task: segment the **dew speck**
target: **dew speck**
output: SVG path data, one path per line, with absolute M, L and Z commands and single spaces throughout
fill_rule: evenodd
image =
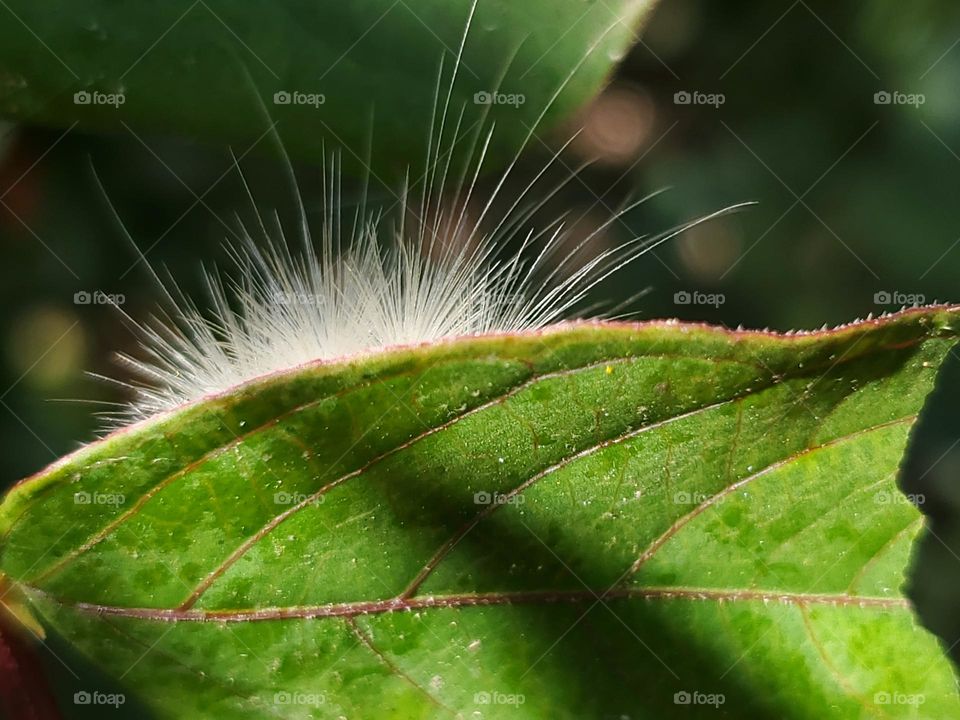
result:
M 626 49 L 619 47 L 608 50 L 607 55 L 608 59 L 612 62 L 617 63 L 621 61 L 625 57 L 626 53 Z

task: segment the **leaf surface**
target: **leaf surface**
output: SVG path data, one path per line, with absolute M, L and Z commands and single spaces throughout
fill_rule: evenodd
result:
M 303 368 L 265 378 L 97 441 L 14 488 L 0 507 L 0 568 L 46 624 L 123 681 L 161 717 L 640 718 L 681 717 L 960 717 L 953 670 L 936 639 L 919 625 L 901 589 L 920 514 L 897 489 L 895 476 L 912 424 L 960 327 L 957 310 L 932 307 L 822 332 L 787 336 L 671 323 L 580 323 L 537 334 L 469 338 Z

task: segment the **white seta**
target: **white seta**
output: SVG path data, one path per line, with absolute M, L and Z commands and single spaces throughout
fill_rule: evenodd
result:
M 255 234 L 241 226 L 241 242 L 229 247 L 235 271 L 228 280 L 216 270 L 206 273 L 211 308 L 204 313 L 172 283 L 160 283 L 168 308 L 146 323 L 130 322 L 139 339 L 140 354 L 120 356 L 133 379 L 122 383 L 134 395 L 130 404 L 106 415 L 112 427 L 124 426 L 229 389 L 260 377 L 313 362 L 358 356 L 396 346 L 435 342 L 446 338 L 538 330 L 568 318 L 596 284 L 661 243 L 732 208 L 702 218 L 658 236 L 638 238 L 590 256 L 591 241 L 642 200 L 623 208 L 585 238 L 573 242 L 570 227 L 562 217 L 539 228 L 529 227 L 533 218 L 559 187 L 533 203 L 531 191 L 558 159 L 562 147 L 497 218 L 491 217 L 520 152 L 481 202 L 476 189 L 494 130 L 481 123 L 468 139 L 467 162 L 454 163 L 454 143 L 442 152 L 445 137 L 459 138 L 464 111 L 454 120 L 449 116 L 450 100 L 472 14 L 472 9 L 444 99 L 437 83 L 427 165 L 415 201 L 406 182 L 400 194 L 398 220 L 390 222 L 361 205 L 348 219 L 340 210 L 339 168 L 335 159 L 324 173 L 323 219 L 318 232 L 312 234 L 290 169 L 300 212 L 299 249 L 291 249 L 277 221 L 271 233 L 258 212 Z M 561 84 L 527 137 L 528 142 L 550 105 L 579 67 L 579 63 Z

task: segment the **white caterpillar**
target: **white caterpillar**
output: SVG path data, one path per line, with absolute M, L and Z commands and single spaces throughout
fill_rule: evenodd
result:
M 571 249 L 570 232 L 562 217 L 537 230 L 528 224 L 552 193 L 534 204 L 528 199 L 533 188 L 558 156 L 559 152 L 493 222 L 493 208 L 515 166 L 516 157 L 481 204 L 474 194 L 494 129 L 479 130 L 472 136 L 468 162 L 460 172 L 451 167 L 452 151 L 441 153 L 441 139 L 459 135 L 463 111 L 455 123 L 449 117 L 450 97 L 460 60 L 458 55 L 441 113 L 438 81 L 426 176 L 415 203 L 403 188 L 398 220 L 391 222 L 361 207 L 345 224 L 340 210 L 339 171 L 335 160 L 325 174 L 324 218 L 315 239 L 310 232 L 301 201 L 301 248 L 292 251 L 277 221 L 271 233 L 258 212 L 256 235 L 243 228 L 243 242 L 230 248 L 237 280 L 225 281 L 218 271 L 206 274 L 212 308 L 205 314 L 175 288 L 163 287 L 170 309 L 144 325 L 130 320 L 140 340 L 140 357 L 122 356 L 134 379 L 123 383 L 134 394 L 131 404 L 107 416 L 113 426 L 125 425 L 223 391 L 258 377 L 311 362 L 353 356 L 396 346 L 431 342 L 446 338 L 492 333 L 511 333 L 539 329 L 567 318 L 597 283 L 653 248 L 698 223 L 722 214 L 713 214 L 658 236 L 638 238 L 588 257 L 584 251 L 592 239 L 635 205 L 627 206 Z M 510 257 L 504 250 L 519 243 L 521 250 Z M 577 69 L 573 69 L 551 100 L 551 104 Z M 461 54 L 471 19 L 460 43 Z

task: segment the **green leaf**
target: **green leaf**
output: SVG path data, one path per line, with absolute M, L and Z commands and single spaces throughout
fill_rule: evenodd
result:
M 14 488 L 0 507 L 1 569 L 47 626 L 93 658 L 164 718 L 387 717 L 581 718 L 746 717 L 767 718 L 958 717 L 954 672 L 936 639 L 919 626 L 901 589 L 911 544 L 922 526 L 920 513 L 897 491 L 895 475 L 911 426 L 960 327 L 959 310 L 933 307 L 821 332 L 785 336 L 670 323 L 582 323 L 535 334 L 461 339 L 344 362 L 317 364 L 274 375 L 95 442 Z
M 442 60 L 444 64 L 443 100 L 474 0 L 368 0 L 364 2 L 335 2 L 331 0 L 177 0 L 158 3 L 121 3 L 104 0 L 74 0 L 40 4 L 27 0 L 8 0 L 0 28 L 0 113 L 11 118 L 67 126 L 75 122 L 89 128 L 172 131 L 234 145 L 239 154 L 264 138 L 268 126 L 259 103 L 265 103 L 291 155 L 319 159 L 335 144 L 347 148 L 368 148 L 375 174 L 423 162 Z M 491 153 L 514 150 L 573 70 L 571 79 L 551 109 L 545 123 L 551 126 L 596 93 L 616 62 L 632 44 L 653 0 L 609 0 L 602 2 L 482 0 L 477 5 L 450 103 L 449 139 L 461 107 L 466 111 L 459 131 L 466 134 L 487 109 L 498 126 Z M 504 102 L 491 105 L 475 104 L 474 94 L 499 90 Z M 364 159 L 347 150 L 343 160 L 358 166 Z M 290 94 L 287 105 L 273 101 L 277 92 Z

